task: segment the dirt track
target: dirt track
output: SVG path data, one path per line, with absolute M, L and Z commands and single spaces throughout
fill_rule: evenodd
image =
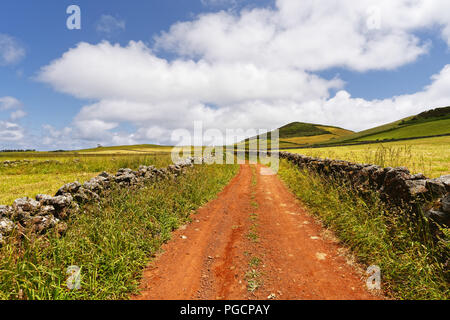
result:
M 375 299 L 365 288 L 365 281 L 355 267 L 348 263 L 341 248 L 329 233 L 320 226 L 306 211 L 276 175 L 260 175 L 261 166 L 241 165 L 240 172 L 218 196 L 192 216 L 193 222 L 175 232 L 171 241 L 163 246 L 163 252 L 152 262 L 144 273 L 141 295 L 133 298 L 138 299 L 223 299 L 227 300 L 244 299 Z

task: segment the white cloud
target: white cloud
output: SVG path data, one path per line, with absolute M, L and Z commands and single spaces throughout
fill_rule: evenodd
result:
M 337 67 L 362 71 L 395 68 L 412 62 L 428 51 L 429 43 L 421 41 L 414 32 L 437 26 L 442 37 L 450 44 L 450 2 L 417 0 L 381 1 L 309 1 L 278 0 L 276 8 L 243 10 L 238 14 L 223 11 L 200 16 L 193 21 L 177 23 L 167 32 L 158 37 L 156 49 L 147 47 L 144 43 L 132 41 L 125 47 L 104 42 L 97 44 L 82 43 L 40 70 L 38 79 L 53 86 L 58 91 L 95 102 L 83 107 L 74 119 L 70 130 L 63 135 L 78 141 L 88 141 L 105 144 L 121 144 L 147 142 L 168 143 L 172 130 L 179 128 L 192 128 L 193 121 L 203 121 L 205 128 L 255 128 L 270 129 L 294 121 L 301 121 L 336 125 L 355 130 L 364 129 L 398 119 L 431 108 L 450 104 L 450 66 L 444 67 L 441 72 L 433 77 L 430 84 L 418 93 L 379 100 L 367 100 L 351 96 L 340 79 L 326 80 L 314 75 L 314 71 Z M 379 29 L 374 30 L 367 28 L 368 9 L 375 5 L 380 14 Z M 156 54 L 162 49 L 171 51 L 179 57 L 169 62 Z M 131 125 L 137 129 L 132 133 L 120 131 L 123 123 Z M 340 90 L 334 96 L 330 96 L 330 89 Z
M 18 125 L 17 124 L 6 121 L 0 121 L 0 142 L 19 142 L 25 137 L 24 132 L 24 130 Z
M 20 108 L 24 107 L 23 106 L 22 102 L 17 99 L 14 97 L 8 96 L 4 96 L 6 97 L 0 97 L 0 111 L 8 111 L 13 110 L 10 114 L 10 119 L 13 121 L 17 120 L 26 116 L 28 114 Z
M 7 97 L 0 97 L 0 110 L 7 110 L 20 107 L 22 106 L 22 104 L 19 100 L 15 98 L 10 96 L 5 96 Z
M 336 67 L 343 67 L 360 71 L 387 69 L 393 69 L 414 61 L 420 56 L 428 52 L 429 44 L 420 40 L 413 32 L 437 26 L 441 31 L 442 36 L 450 45 L 450 2 L 443 0 L 430 1 L 426 0 L 397 0 L 365 0 L 361 1 L 347 0 L 336 1 L 328 0 L 301 1 L 293 0 L 277 0 L 275 8 L 260 8 L 242 11 L 238 14 L 223 11 L 199 16 L 196 20 L 177 23 L 156 38 L 157 48 L 173 51 L 183 56 L 203 59 L 210 62 L 250 62 L 258 65 L 278 67 L 290 67 L 313 71 Z M 369 28 L 368 23 L 375 13 L 379 12 L 379 28 Z
M 110 15 L 102 15 L 97 23 L 96 27 L 96 31 L 100 34 L 102 34 L 107 36 L 111 36 L 116 34 L 120 32 L 121 31 L 125 30 L 126 26 L 126 25 L 125 21 L 118 18 L 116 18 Z
M 9 35 L 0 33 L 0 66 L 12 65 L 22 60 L 25 56 L 26 52 L 22 45 L 19 44 L 17 40 L 10 36 Z
M 13 112 L 10 115 L 11 119 L 13 120 L 17 120 L 22 118 L 26 116 L 28 114 L 22 110 L 17 110 Z
M 341 82 L 337 80 L 327 81 L 300 70 L 290 69 L 273 69 L 258 67 L 250 63 L 223 64 L 219 63 L 212 64 L 204 61 L 178 60 L 171 63 L 154 55 L 151 50 L 142 43 L 132 41 L 126 48 L 106 42 L 95 45 L 83 43 L 65 53 L 62 58 L 43 68 L 39 76 L 40 80 L 51 84 L 58 90 L 80 98 L 99 99 L 119 99 L 159 103 L 169 100 L 178 100 L 201 101 L 217 104 L 222 103 L 231 103 L 248 99 L 263 99 L 286 98 L 305 99 L 318 96 L 328 96 L 328 89 L 341 86 Z
M 25 136 L 25 131 L 16 121 L 26 116 L 26 112 L 22 111 L 23 104 L 17 99 L 13 97 L 10 96 L 0 97 L 0 112 L 10 112 L 9 120 L 5 121 L 0 119 L 0 147 L 4 147 L 2 143 L 8 142 L 10 143 L 21 144 Z

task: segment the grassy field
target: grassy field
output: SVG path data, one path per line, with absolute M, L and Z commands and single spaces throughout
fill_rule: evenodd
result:
M 170 152 L 173 147 L 169 146 L 165 146 L 153 145 L 143 144 L 145 145 L 118 146 L 106 147 L 101 147 L 89 149 L 78 150 L 77 153 L 80 154 L 122 154 L 151 153 Z
M 386 139 L 399 139 L 415 137 L 422 137 L 446 134 L 450 134 L 450 107 L 444 107 L 431 110 L 390 123 L 358 132 L 328 141 L 323 142 L 322 144 L 341 144 L 350 143 L 358 141 L 374 141 Z
M 404 141 L 362 145 L 332 147 L 316 148 L 294 149 L 286 150 L 290 152 L 316 157 L 345 160 L 359 163 L 376 164 L 385 167 L 390 166 L 392 167 L 405 166 L 413 173 L 423 173 L 429 177 L 437 177 L 443 175 L 450 174 L 450 135 L 443 137 L 439 137 Z
M 391 139 L 399 139 L 424 136 L 428 136 L 446 134 L 450 134 L 450 119 L 445 119 L 443 120 L 439 120 L 411 125 L 399 128 L 394 130 L 372 135 L 357 139 L 357 141 L 369 141 Z
M 53 195 L 60 187 L 66 183 L 77 181 L 83 183 L 103 171 L 114 172 L 121 168 L 127 168 L 136 169 L 141 165 L 154 165 L 158 167 L 164 167 L 172 163 L 169 153 L 160 154 L 128 153 L 120 153 L 106 155 L 101 153 L 96 153 L 92 152 L 88 154 L 72 153 L 28 153 L 0 154 L 0 162 L 7 160 L 19 160 L 24 159 L 37 161 L 36 163 L 30 164 L 25 163 L 6 167 L 0 165 L 0 204 L 9 205 L 16 199 L 24 196 L 33 197 L 40 193 Z M 118 151 L 126 151 L 119 148 Z M 48 160 L 52 162 L 45 162 Z
M 382 290 L 388 297 L 396 299 L 450 299 L 450 289 L 449 285 L 450 277 L 449 270 L 444 267 L 445 260 L 449 258 L 450 246 L 450 230 L 444 228 L 442 238 L 436 242 L 431 239 L 427 224 L 422 217 L 415 217 L 410 214 L 395 212 L 383 205 L 375 194 L 370 197 L 362 198 L 341 184 L 327 180 L 307 171 L 300 170 L 292 164 L 282 159 L 279 175 L 291 189 L 308 208 L 310 212 L 319 218 L 327 228 L 331 229 L 341 241 L 345 245 L 350 249 L 359 262 L 366 266 L 375 265 L 381 267 Z
M 171 180 L 150 184 L 145 188 L 137 190 L 123 189 L 113 191 L 99 206 L 83 207 L 83 213 L 70 221 L 67 233 L 62 238 L 50 233 L 45 237 L 33 240 L 27 238 L 18 244 L 12 240 L 0 249 L 0 299 L 123 299 L 127 299 L 130 294 L 137 292 L 142 270 L 164 242 L 169 239 L 172 231 L 190 220 L 193 211 L 215 197 L 236 173 L 239 168 L 235 165 L 210 165 L 195 167 L 176 180 Z M 69 290 L 66 285 L 67 268 L 73 265 L 81 267 L 81 290 Z
M 318 126 L 318 128 L 328 131 L 329 133 L 325 134 L 310 136 L 305 137 L 305 136 L 286 138 L 280 139 L 279 143 L 281 148 L 286 147 L 286 143 L 294 143 L 300 145 L 306 145 L 315 144 L 336 139 L 340 137 L 347 136 L 353 132 L 343 129 L 339 128 L 331 127 Z

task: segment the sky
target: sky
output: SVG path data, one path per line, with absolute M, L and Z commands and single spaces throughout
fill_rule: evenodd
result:
M 97 146 L 151 143 L 174 145 L 173 134 L 178 129 L 193 131 L 195 123 L 201 123 L 203 128 L 224 132 L 228 129 L 273 129 L 294 121 L 317 123 L 359 131 L 390 122 L 433 108 L 450 105 L 450 2 L 446 0 L 340 0 L 131 0 L 127 1 L 3 0 L 0 5 L 0 149 L 70 150 Z M 66 12 L 72 4 L 80 9 L 80 29 L 69 29 L 73 11 Z

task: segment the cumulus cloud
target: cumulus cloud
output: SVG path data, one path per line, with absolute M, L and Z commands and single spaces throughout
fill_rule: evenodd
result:
M 22 109 L 23 105 L 21 101 L 14 97 L 8 96 L 4 96 L 6 97 L 0 97 L 0 111 L 6 111 L 10 112 L 10 119 L 13 121 L 20 119 L 26 116 L 28 114 L 23 110 Z
M 13 120 L 17 120 L 22 118 L 26 116 L 28 114 L 25 111 L 21 110 L 17 110 L 13 112 L 10 115 L 11 119 Z
M 20 142 L 25 136 L 23 128 L 22 128 L 18 125 L 17 124 L 6 121 L 0 121 L 0 141 L 3 142 Z
M 195 20 L 176 23 L 169 30 L 156 37 L 156 47 L 162 50 L 173 51 L 183 56 L 202 59 L 212 62 L 250 62 L 259 65 L 278 67 L 290 67 L 313 71 L 322 70 L 333 67 L 343 67 L 360 71 L 387 69 L 392 69 L 414 61 L 420 56 L 428 52 L 429 44 L 423 42 L 413 33 L 418 29 L 439 25 L 442 29 L 442 35 L 446 40 L 450 40 L 446 34 L 450 19 L 450 3 L 444 1 L 414 1 L 366 0 L 357 2 L 350 0 L 335 1 L 325 0 L 311 1 L 277 0 L 275 8 L 257 8 L 250 10 L 243 10 L 238 14 L 224 11 L 202 15 Z
M 71 148 L 75 149 L 81 147 L 83 144 L 72 135 L 73 129 L 69 127 L 65 127 L 61 129 L 58 129 L 49 124 L 45 124 L 42 126 L 43 134 L 40 138 L 39 145 L 43 146 L 47 149 L 54 149 L 52 150 Z
M 311 97 L 328 95 L 328 89 L 340 86 L 341 82 L 337 80 L 327 81 L 301 70 L 289 69 L 273 69 L 258 67 L 250 63 L 212 64 L 205 61 L 179 60 L 169 62 L 154 55 L 151 50 L 142 43 L 131 41 L 127 47 L 103 42 L 97 45 L 82 43 L 64 54 L 62 58 L 43 68 L 38 79 L 51 84 L 58 90 L 81 98 L 98 99 L 129 99 L 158 102 L 170 100 L 185 100 L 215 103 L 229 103 L 249 99 L 269 99 L 291 97 L 297 99 L 306 99 Z
M 80 98 L 95 101 L 83 107 L 73 121 L 69 135 L 76 139 L 114 144 L 149 142 L 169 143 L 171 132 L 178 128 L 192 128 L 193 121 L 203 121 L 205 128 L 256 128 L 271 129 L 292 121 L 301 121 L 336 125 L 355 130 L 364 129 L 398 119 L 433 107 L 449 105 L 450 67 L 446 66 L 430 80 L 429 86 L 414 94 L 397 96 L 381 100 L 367 100 L 355 97 L 345 90 L 345 83 L 339 79 L 326 80 L 313 73 L 319 70 L 340 67 L 364 72 L 368 70 L 393 69 L 412 62 L 427 52 L 430 44 L 416 36 L 414 32 L 436 26 L 442 38 L 450 44 L 450 3 L 446 1 L 405 0 L 393 1 L 381 0 L 349 1 L 312 1 L 278 0 L 274 8 L 245 9 L 238 13 L 219 12 L 202 15 L 192 21 L 177 23 L 156 38 L 156 46 L 152 48 L 141 42 L 132 41 L 126 46 L 104 42 L 97 44 L 81 43 L 68 51 L 60 58 L 43 67 L 39 73 L 38 79 L 53 86 L 56 90 Z M 160 50 L 169 51 L 176 56 L 172 61 L 161 58 Z M 120 130 L 123 123 L 131 125 L 137 129 L 131 133 Z M 338 92 L 330 96 L 332 89 Z
M 125 21 L 110 15 L 102 15 L 97 23 L 96 27 L 96 31 L 100 34 L 107 36 L 112 36 L 126 29 L 126 25 Z
M 25 130 L 17 121 L 28 114 L 22 110 L 23 105 L 21 101 L 14 97 L 8 96 L 0 97 L 0 115 L 4 112 L 9 114 L 9 120 L 0 120 L 0 144 L 2 144 L 6 142 L 15 144 L 16 145 L 21 145 L 26 136 Z M 0 146 L 4 148 L 4 145 Z
M 6 34 L 0 33 L 0 66 L 11 65 L 17 63 L 25 57 L 26 52 L 22 45 L 14 38 Z
M 20 107 L 22 106 L 22 104 L 19 100 L 15 98 L 10 96 L 5 96 L 7 97 L 0 97 L 0 110 L 7 110 Z

